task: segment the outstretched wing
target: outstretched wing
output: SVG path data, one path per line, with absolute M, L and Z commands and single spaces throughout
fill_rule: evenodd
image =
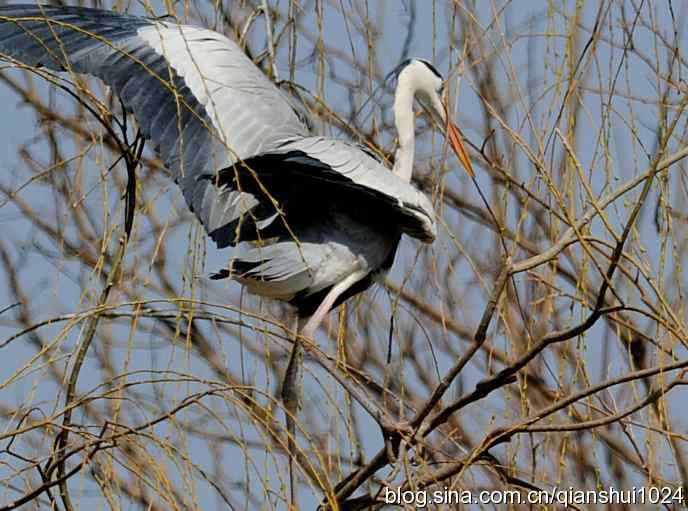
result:
M 291 204 L 289 223 L 300 215 L 313 215 L 316 211 L 303 207 L 314 200 L 346 200 L 354 210 L 358 202 L 373 198 L 378 203 L 367 210 L 390 216 L 400 230 L 428 242 L 436 237 L 431 204 L 423 194 L 382 167 L 368 152 L 350 143 L 308 136 L 308 130 L 290 100 L 252 63 L 234 42 L 211 30 L 89 8 L 10 5 L 0 7 L 0 54 L 32 66 L 95 75 L 111 86 L 129 111 L 133 111 L 145 136 L 150 138 L 166 166 L 171 170 L 187 202 L 219 247 L 290 231 L 282 215 L 284 201 Z M 239 183 L 231 178 L 240 166 L 254 177 Z
M 210 234 L 237 220 L 240 216 L 258 205 L 256 198 L 246 193 L 221 191 L 206 177 L 243 159 L 275 149 L 286 141 L 306 136 L 309 132 L 287 98 L 246 56 L 234 42 L 211 30 L 89 8 L 27 5 L 0 6 L 0 53 L 32 66 L 43 66 L 52 70 L 86 73 L 99 77 L 121 98 L 126 108 L 134 113 L 145 136 L 153 141 L 156 150 L 182 189 L 185 199 Z

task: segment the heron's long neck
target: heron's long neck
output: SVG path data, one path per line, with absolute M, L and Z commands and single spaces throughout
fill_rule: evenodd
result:
M 413 170 L 414 155 L 415 147 L 415 123 L 413 110 L 414 92 L 410 87 L 403 86 L 400 82 L 395 94 L 394 107 L 395 122 L 399 141 L 399 146 L 396 152 L 395 163 L 393 168 L 393 172 L 406 182 L 410 182 Z

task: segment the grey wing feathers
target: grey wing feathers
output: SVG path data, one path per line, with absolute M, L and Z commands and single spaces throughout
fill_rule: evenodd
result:
M 214 279 L 226 278 L 230 276 L 245 285 L 251 293 L 288 301 L 298 293 L 310 288 L 315 283 L 315 273 L 322 262 L 323 256 L 323 247 L 313 243 L 299 243 L 292 241 L 282 241 L 274 244 L 258 247 L 245 248 L 232 259 L 229 270 L 222 270 L 210 277 Z
M 237 45 L 222 35 L 210 30 L 89 8 L 24 5 L 0 6 L 0 53 L 32 66 L 43 66 L 52 70 L 93 74 L 109 84 L 136 116 L 144 135 L 152 140 L 156 149 L 182 189 L 186 201 L 210 233 L 236 220 L 253 198 L 223 195 L 208 179 L 200 179 L 240 160 L 277 147 L 286 140 L 307 135 L 308 129 L 300 120 L 285 96 L 245 55 Z M 222 198 L 229 198 L 242 206 L 236 209 L 222 203 Z
M 436 237 L 436 229 L 432 204 L 424 194 L 411 184 L 400 179 L 369 154 L 357 145 L 341 140 L 318 137 L 308 137 L 285 144 L 267 156 L 279 154 L 295 179 L 299 178 L 320 183 L 323 190 L 327 189 L 326 184 L 335 185 L 341 195 L 347 190 L 353 192 L 351 200 L 362 199 L 367 195 L 374 200 L 380 213 L 391 212 L 396 224 L 400 231 L 426 242 L 432 242 Z M 351 207 L 356 208 L 355 202 Z

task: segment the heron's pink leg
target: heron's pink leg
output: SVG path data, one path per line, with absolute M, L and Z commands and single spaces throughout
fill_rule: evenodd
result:
M 366 276 L 367 272 L 359 271 L 351 274 L 333 287 L 323 300 L 301 331 L 301 337 L 308 339 L 312 339 L 317 329 L 339 296 L 354 284 Z

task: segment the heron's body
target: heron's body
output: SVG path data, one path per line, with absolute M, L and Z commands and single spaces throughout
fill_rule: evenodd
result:
M 402 232 L 410 232 L 425 240 L 434 239 L 434 226 L 429 218 L 420 216 L 416 209 L 422 210 L 425 197 L 410 186 L 409 203 L 401 202 L 378 190 L 394 185 L 396 177 L 376 159 L 358 146 L 349 142 L 319 137 L 311 137 L 287 143 L 277 151 L 246 160 L 241 164 L 222 171 L 214 179 L 221 186 L 228 180 L 243 191 L 259 195 L 258 185 L 247 168 L 261 176 L 260 183 L 280 205 L 280 212 L 270 211 L 269 224 L 257 230 L 253 222 L 228 226 L 225 231 L 211 234 L 220 246 L 232 235 L 254 243 L 251 247 L 242 246 L 241 252 L 230 261 L 229 267 L 215 274 L 213 278 L 233 277 L 253 293 L 290 302 L 297 307 L 301 316 L 310 316 L 330 288 L 354 272 L 363 276 L 357 286 L 350 288 L 337 299 L 334 306 L 371 285 L 375 277 L 385 274 L 391 266 Z M 379 180 L 374 173 L 381 173 Z M 367 189 L 360 186 L 366 182 Z

